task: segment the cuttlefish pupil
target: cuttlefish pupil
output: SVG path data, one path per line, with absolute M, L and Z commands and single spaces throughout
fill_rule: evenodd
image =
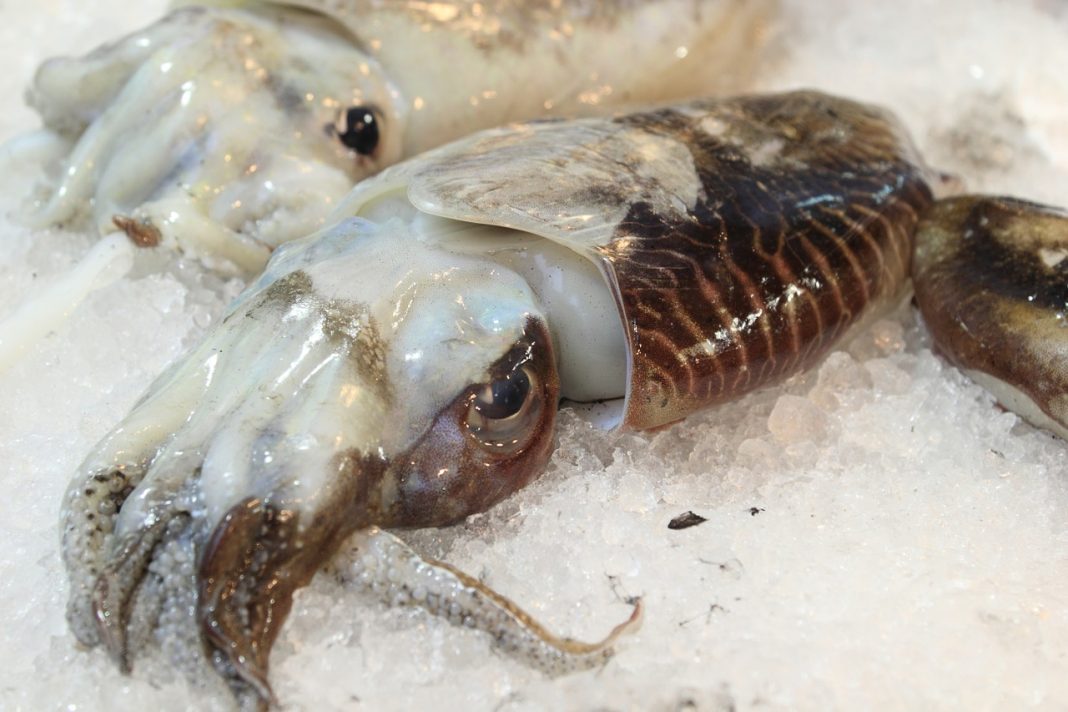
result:
M 376 116 L 376 110 L 369 107 L 361 106 L 346 110 L 333 128 L 340 142 L 345 146 L 355 151 L 360 155 L 369 156 L 373 154 L 379 145 L 379 121 Z

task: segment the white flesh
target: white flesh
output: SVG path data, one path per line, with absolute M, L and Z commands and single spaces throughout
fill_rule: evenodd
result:
M 375 57 L 391 70 L 391 77 L 411 106 L 404 142 L 406 155 L 413 155 L 478 130 L 541 115 L 575 116 L 603 113 L 607 110 L 735 91 L 745 85 L 762 45 L 760 41 L 777 6 L 776 0 L 662 0 L 654 3 L 562 1 L 560 6 L 587 6 L 591 19 L 553 27 L 525 27 L 521 44 L 513 47 L 493 26 L 492 10 L 482 21 L 457 21 L 450 32 L 432 32 L 413 37 L 412 23 L 396 15 L 376 14 L 360 26 L 360 33 L 370 47 L 381 46 Z M 444 13 L 454 3 L 439 3 Z M 357 4 L 350 1 L 335 2 L 341 6 Z
M 415 210 L 404 191 L 393 191 L 360 208 L 358 215 L 378 222 L 397 218 L 407 223 L 414 238 L 462 254 L 480 255 L 516 272 L 530 285 L 547 317 L 557 359 L 562 398 L 582 402 L 619 398 L 625 394 L 627 379 L 627 351 L 619 311 L 603 275 L 593 262 L 573 250 L 536 235 L 507 228 L 443 218 Z
M 359 215 L 377 222 L 397 218 L 408 223 L 415 239 L 431 241 L 448 250 L 462 254 L 481 255 L 519 274 L 531 287 L 548 319 L 560 375 L 561 395 L 569 400 L 588 401 L 624 397 L 627 381 L 627 349 L 618 309 L 603 275 L 590 260 L 545 238 L 502 227 L 440 218 L 415 209 L 404 192 L 395 191 L 360 209 Z

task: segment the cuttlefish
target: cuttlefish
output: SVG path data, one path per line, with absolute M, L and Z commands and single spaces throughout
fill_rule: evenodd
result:
M 527 1 L 521 0 L 418 2 L 407 0 L 205 0 L 177 3 L 162 20 L 80 57 L 51 59 L 40 67 L 27 94 L 54 145 L 55 173 L 27 217 L 34 226 L 69 224 L 107 234 L 122 230 L 141 246 L 163 245 L 195 256 L 220 270 L 258 274 L 276 246 L 315 231 L 357 181 L 401 160 L 483 128 L 550 115 L 575 115 L 736 90 L 749 77 L 776 6 L 774 0 Z

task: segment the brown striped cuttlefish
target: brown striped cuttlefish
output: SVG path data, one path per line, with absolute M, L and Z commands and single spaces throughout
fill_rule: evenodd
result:
M 655 429 L 814 365 L 863 317 L 898 294 L 911 270 L 917 233 L 916 289 L 940 344 L 959 362 L 1003 385 L 1006 403 L 1064 426 L 1064 274 L 1068 229 L 1064 214 L 1016 201 L 972 197 L 935 202 L 930 173 L 893 116 L 880 109 L 813 91 L 699 101 L 608 118 L 526 123 L 479 133 L 396 166 L 361 184 L 338 206 L 328 228 L 277 249 L 260 279 L 243 293 L 197 348 L 158 379 L 134 410 L 88 457 L 64 500 L 63 553 L 71 583 L 68 619 L 80 642 L 104 647 L 125 668 L 170 600 L 189 600 L 193 639 L 246 707 L 269 705 L 268 656 L 295 594 L 347 540 L 364 551 L 351 577 L 391 602 L 419 606 L 487 633 L 501 648 L 554 674 L 605 661 L 618 637 L 639 623 L 640 606 L 601 642 L 585 643 L 553 635 L 511 602 L 448 564 L 423 559 L 387 530 L 448 525 L 492 506 L 536 478 L 550 457 L 558 402 L 624 398 L 622 428 Z M 169 575 L 160 552 L 184 548 L 195 563 L 191 576 Z M 969 259 L 1000 263 L 992 287 L 967 282 Z M 1034 342 L 1038 330 L 1012 328 L 1039 317 L 1054 341 Z M 999 333 L 996 325 L 982 314 L 1005 309 Z M 985 306 L 980 296 L 1012 296 Z M 1000 361 L 1007 342 L 1017 358 Z

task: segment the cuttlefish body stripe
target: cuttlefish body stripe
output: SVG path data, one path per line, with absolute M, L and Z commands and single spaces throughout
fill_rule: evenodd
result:
M 702 189 L 701 198 L 682 216 L 636 204 L 600 253 L 617 276 L 625 315 L 654 313 L 655 319 L 631 320 L 632 366 L 626 424 L 640 428 L 665 424 L 778 379 L 820 358 L 871 302 L 894 295 L 906 277 L 908 265 L 896 255 L 907 254 L 915 222 L 899 202 L 923 208 L 931 201 L 922 170 L 889 116 L 875 110 L 813 94 L 798 94 L 788 98 L 735 101 L 732 108 L 749 134 L 746 145 L 774 145 L 774 151 L 757 162 L 729 138 L 711 135 L 690 117 L 668 110 L 636 120 L 646 130 L 672 136 L 689 147 Z M 686 287 L 665 286 L 660 274 L 670 270 Z M 709 303 L 707 282 L 716 282 L 720 303 Z M 791 141 L 798 131 L 811 131 L 814 139 Z M 724 380 L 707 376 L 725 371 L 735 377 Z M 783 113 L 791 118 L 789 125 L 777 122 Z M 680 256 L 710 254 L 701 261 Z M 679 353 L 691 354 L 689 359 L 672 358 Z M 818 210 L 831 202 L 835 210 Z M 769 255 L 767 243 L 777 246 Z
M 918 304 L 938 348 L 1003 403 L 1032 422 L 1068 438 L 1068 343 L 1068 212 L 1011 198 L 980 196 L 965 196 L 938 202 L 921 223 L 916 240 L 913 277 Z

